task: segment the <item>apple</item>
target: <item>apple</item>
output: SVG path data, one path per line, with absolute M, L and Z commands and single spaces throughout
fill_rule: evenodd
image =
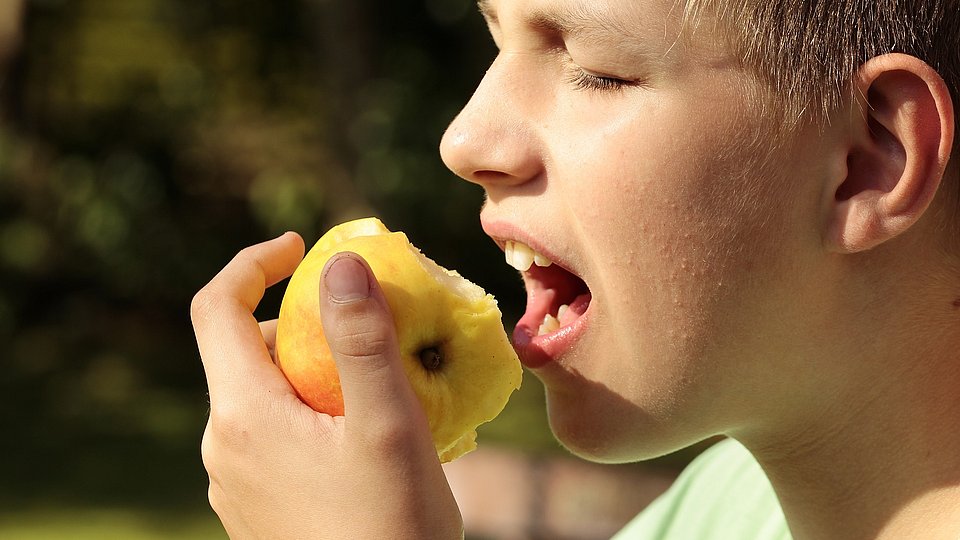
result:
M 332 256 L 341 251 L 354 251 L 366 260 L 379 282 L 392 312 L 404 370 L 426 414 L 437 451 L 442 462 L 450 461 L 476 448 L 476 428 L 499 414 L 521 382 L 522 368 L 504 329 L 495 298 L 454 271 L 446 270 L 422 254 L 402 232 L 390 232 L 377 218 L 365 218 L 340 224 L 323 235 L 302 261 L 291 278 L 282 300 L 276 336 L 276 351 L 278 365 L 302 400 L 315 410 L 335 416 L 345 414 L 339 379 L 333 358 L 322 332 L 318 301 L 321 270 Z

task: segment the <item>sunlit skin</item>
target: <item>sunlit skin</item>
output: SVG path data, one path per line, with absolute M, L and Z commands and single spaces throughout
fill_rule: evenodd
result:
M 460 176 L 485 188 L 482 226 L 496 241 L 517 240 L 547 248 L 588 284 L 592 297 L 587 328 L 569 350 L 534 370 L 546 387 L 551 428 L 574 453 L 602 462 L 651 458 L 720 433 L 737 437 L 755 453 L 772 478 L 797 538 L 902 537 L 910 529 L 957 535 L 960 503 L 960 437 L 953 428 L 960 417 L 960 309 L 956 256 L 944 252 L 944 216 L 951 194 L 938 189 L 942 177 L 956 183 L 956 168 L 946 169 L 953 137 L 953 112 L 943 80 L 925 64 L 902 54 L 878 58 L 861 68 L 857 81 L 864 95 L 880 95 L 871 120 L 886 129 L 870 128 L 856 103 L 835 112 L 823 132 L 808 124 L 780 148 L 771 148 L 768 119 L 751 91 L 753 80 L 723 49 L 707 23 L 683 37 L 670 1 L 489 0 L 480 4 L 500 52 L 473 97 L 445 134 L 440 150 L 446 164 Z M 945 516 L 915 528 L 924 512 L 936 509 Z

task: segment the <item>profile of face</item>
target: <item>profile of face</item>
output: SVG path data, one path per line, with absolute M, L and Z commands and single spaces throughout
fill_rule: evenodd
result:
M 469 103 L 449 127 L 441 143 L 442 159 L 456 174 L 486 190 L 481 225 L 522 271 L 528 294 L 527 310 L 514 335 L 522 359 L 545 384 L 551 429 L 572 452 L 597 461 L 623 461 L 655 457 L 718 433 L 730 432 L 764 416 L 758 409 L 799 375 L 794 362 L 810 349 L 796 323 L 821 324 L 805 314 L 819 308 L 805 257 L 819 246 L 818 231 L 801 225 L 815 214 L 821 193 L 805 178 L 818 175 L 816 137 L 773 153 L 772 166 L 760 167 L 768 150 L 761 107 L 750 96 L 751 79 L 704 23 L 694 33 L 681 34 L 681 22 L 672 0 L 486 0 L 480 3 L 499 52 Z

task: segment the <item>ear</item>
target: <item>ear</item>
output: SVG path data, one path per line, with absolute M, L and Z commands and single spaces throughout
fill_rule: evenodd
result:
M 875 57 L 860 67 L 854 81 L 858 95 L 865 101 L 861 104 L 862 116 L 855 119 L 847 144 L 845 173 L 837 176 L 832 199 L 828 201 L 826 243 L 831 252 L 850 253 L 868 250 L 902 233 L 914 224 L 929 206 L 939 186 L 950 156 L 954 132 L 954 115 L 949 90 L 940 75 L 926 63 L 912 56 L 897 53 Z

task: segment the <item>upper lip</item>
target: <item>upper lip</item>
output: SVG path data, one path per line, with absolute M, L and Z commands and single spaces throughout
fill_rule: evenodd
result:
M 512 222 L 481 219 L 481 224 L 485 233 L 492 238 L 501 250 L 505 250 L 505 245 L 507 241 L 521 242 L 570 273 L 582 278 L 581 274 L 573 267 L 569 261 L 546 246 L 534 235 Z

